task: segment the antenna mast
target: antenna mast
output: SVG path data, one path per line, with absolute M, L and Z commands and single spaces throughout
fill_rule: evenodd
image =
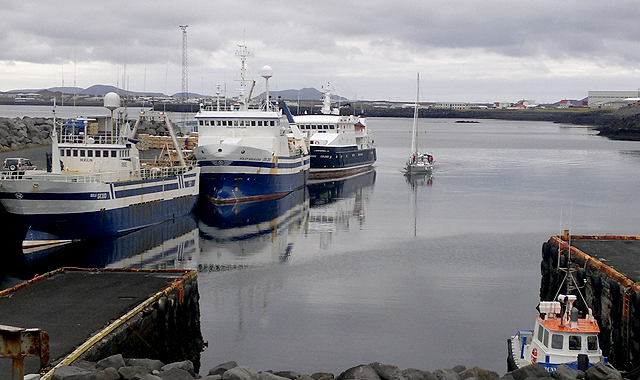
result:
M 245 77 L 246 71 L 246 67 L 245 63 L 247 57 L 253 56 L 253 54 L 249 52 L 246 45 L 242 44 L 243 45 L 239 45 L 235 55 L 240 57 L 241 63 L 240 78 L 239 80 L 240 84 L 240 88 L 238 89 L 239 95 L 239 101 L 241 108 L 246 110 L 248 107 L 246 96 L 246 81 Z
M 187 29 L 188 25 L 179 25 L 182 30 L 182 85 L 181 89 L 182 93 L 181 95 L 182 103 L 185 103 L 188 98 L 188 86 L 187 53 Z

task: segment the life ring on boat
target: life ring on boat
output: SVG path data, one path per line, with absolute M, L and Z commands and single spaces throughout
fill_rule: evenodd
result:
M 532 350 L 531 357 L 531 363 L 533 364 L 537 363 L 537 348 L 534 347 Z

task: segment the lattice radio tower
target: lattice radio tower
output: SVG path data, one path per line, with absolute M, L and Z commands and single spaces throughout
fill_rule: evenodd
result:
M 182 91 L 181 95 L 182 103 L 185 103 L 188 98 L 188 86 L 187 51 L 187 30 L 188 25 L 179 25 L 182 30 L 182 86 L 181 91 Z

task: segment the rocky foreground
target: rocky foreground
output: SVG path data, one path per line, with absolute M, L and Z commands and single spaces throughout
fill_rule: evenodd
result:
M 267 371 L 257 372 L 250 368 L 238 365 L 233 361 L 221 364 L 209 370 L 205 377 L 196 373 L 192 362 L 188 360 L 165 365 L 158 360 L 144 359 L 126 359 L 118 354 L 102 360 L 96 363 L 81 361 L 71 366 L 58 367 L 51 378 L 57 380 L 192 380 L 196 379 L 209 380 L 468 380 L 534 380 L 538 379 L 575 380 L 622 380 L 621 373 L 601 363 L 597 363 L 585 372 L 572 369 L 562 364 L 551 376 L 542 365 L 535 364 L 507 373 L 501 377 L 498 373 L 478 367 L 468 368 L 462 365 L 449 369 L 439 369 L 432 372 L 412 368 L 401 370 L 396 366 L 374 363 L 353 367 L 336 376 L 330 373 L 319 372 L 311 375 L 302 374 L 291 371 Z M 39 375 L 27 375 L 24 380 L 37 380 Z

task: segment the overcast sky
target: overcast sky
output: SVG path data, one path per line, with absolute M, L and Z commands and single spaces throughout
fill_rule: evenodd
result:
M 300 0 L 130 1 L 57 0 L 41 1 L 0 1 L 0 90 L 49 88 L 62 85 L 86 88 L 94 84 L 117 85 L 131 90 L 172 94 L 180 91 L 182 82 L 182 24 L 188 24 L 188 88 L 190 92 L 213 94 L 218 84 L 231 96 L 236 95 L 239 60 L 235 55 L 238 44 L 245 43 L 253 54 L 248 60 L 248 76 L 257 80 L 257 92 L 264 92 L 264 83 L 258 73 L 264 64 L 273 67 L 274 76 L 270 81 L 270 89 L 281 90 L 314 87 L 318 89 L 329 81 L 335 93 L 351 99 L 414 101 L 416 72 L 421 74 L 421 101 L 489 102 L 528 99 L 541 103 L 584 98 L 589 90 L 637 90 L 640 86 L 640 2 L 591 0 L 485 1 L 458 0 L 438 1 L 415 0 L 311 1 Z

